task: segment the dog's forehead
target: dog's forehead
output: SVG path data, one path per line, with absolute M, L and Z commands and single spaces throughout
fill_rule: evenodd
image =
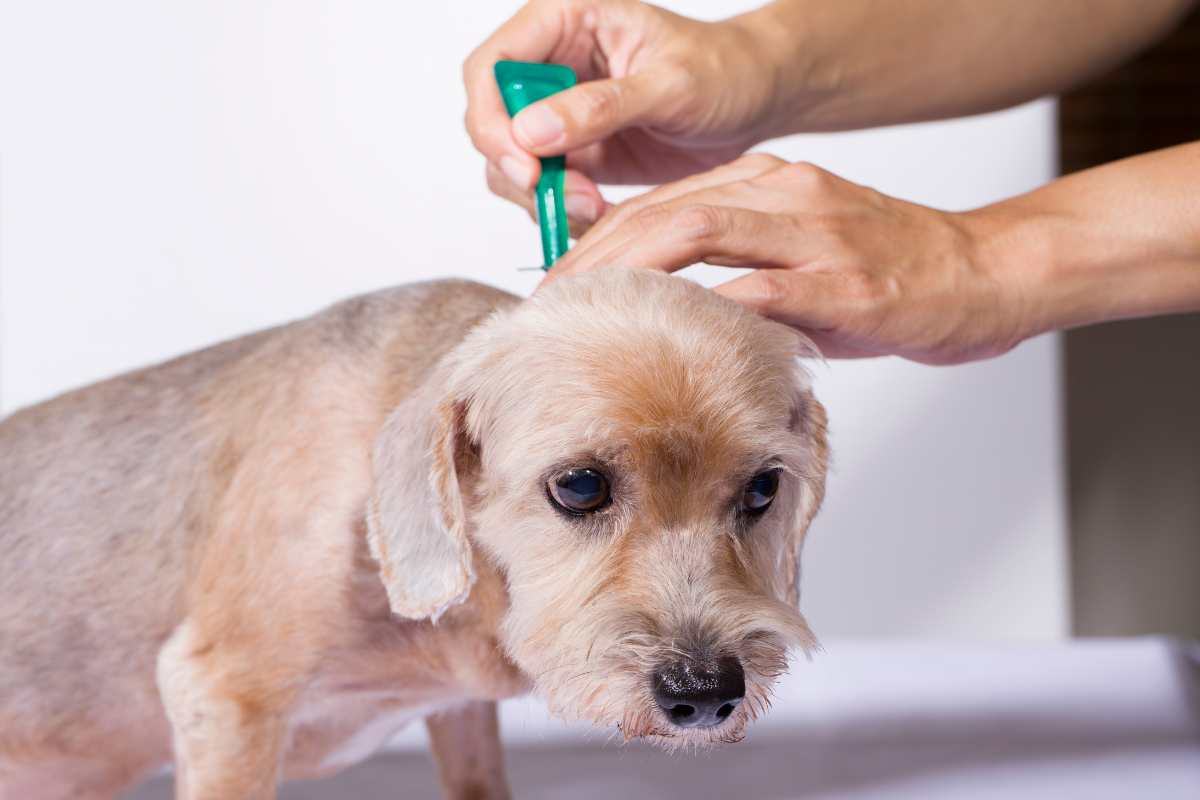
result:
M 794 423 L 804 375 L 796 358 L 801 346 L 796 334 L 688 281 L 636 270 L 613 270 L 558 280 L 498 324 L 488 345 L 496 356 L 481 360 L 481 372 L 487 376 L 473 419 L 530 455 L 561 457 L 572 452 L 623 447 L 645 453 L 647 461 L 684 464 L 699 455 L 727 463 L 742 458 L 762 458 L 764 446 L 786 434 Z
M 688 354 L 668 340 L 646 338 L 637 343 L 611 342 L 607 348 L 565 349 L 558 354 L 552 380 L 539 381 L 524 420 L 522 436 L 531 443 L 540 440 L 558 456 L 584 452 L 618 454 L 638 467 L 675 472 L 724 472 L 748 461 L 761 461 L 792 425 L 795 396 L 793 363 L 748 364 L 743 360 L 714 361 L 711 353 Z
M 668 340 L 653 340 L 616 348 L 612 357 L 595 359 L 583 365 L 575 380 L 594 396 L 596 410 L 624 435 L 641 438 L 676 439 L 681 437 L 716 442 L 728 436 L 744 438 L 754 431 L 786 427 L 793 394 L 788 364 L 759 363 L 751 366 L 732 357 L 714 358 L 712 353 L 690 354 Z

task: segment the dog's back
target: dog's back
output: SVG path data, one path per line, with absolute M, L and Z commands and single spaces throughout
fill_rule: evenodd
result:
M 440 281 L 385 290 L 345 301 L 310 318 L 234 340 L 66 394 L 0 420 L 0 779 L 6 757 L 35 757 L 41 749 L 71 750 L 75 732 L 94 727 L 131 730 L 120 721 L 144 723 L 146 713 L 162 718 L 153 680 L 157 650 L 186 613 L 184 589 L 189 557 L 207 531 L 208 504 L 222 478 L 223 449 L 233 434 L 216 425 L 206 409 L 241 394 L 249 415 L 270 417 L 272 397 L 299 392 L 316 380 L 350 381 L 382 371 L 392 375 L 386 391 L 401 393 L 418 381 L 432 363 L 493 309 L 516 302 L 508 293 L 465 281 Z M 398 353 L 404 358 L 378 371 L 379 360 Z M 363 397 L 367 405 L 395 402 L 396 398 Z M 355 387 L 365 394 L 385 388 L 366 384 Z

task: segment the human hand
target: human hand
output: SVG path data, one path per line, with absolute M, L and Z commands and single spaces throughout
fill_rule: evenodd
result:
M 717 23 L 698 22 L 634 0 L 532 0 L 469 56 L 463 67 L 468 99 L 466 126 L 473 142 L 487 159 L 487 182 L 492 191 L 534 213 L 532 190 L 541 169 L 536 156 L 567 154 L 566 207 L 574 232 L 581 233 L 608 208 L 596 184 L 655 184 L 680 178 L 731 160 L 765 136 L 775 70 L 767 62 L 762 45 L 741 17 Z M 559 62 L 573 67 L 581 84 L 533 105 L 510 121 L 495 84 L 492 66 L 500 59 Z
M 957 363 L 999 355 L 1038 331 L 1028 305 L 1031 294 L 1024 285 L 1032 279 L 1007 260 L 1003 271 L 996 268 L 992 233 L 997 225 L 986 213 L 951 214 L 891 198 L 805 163 L 792 164 L 766 154 L 751 154 L 716 169 L 651 191 L 615 208 L 557 263 L 546 280 L 592 269 L 625 266 L 673 271 L 700 261 L 718 265 L 757 268 L 753 272 L 718 286 L 716 291 L 808 334 L 826 357 L 860 357 L 893 354 L 930 364 Z

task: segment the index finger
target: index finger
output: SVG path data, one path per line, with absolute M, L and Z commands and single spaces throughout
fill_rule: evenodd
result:
M 542 3 L 532 2 L 526 4 L 468 56 L 463 65 L 463 78 L 467 94 L 466 129 L 475 147 L 491 162 L 503 166 L 505 157 L 515 159 L 529 179 L 527 188 L 535 183 L 539 168 L 539 162 L 517 144 L 511 133 L 511 123 L 495 81 L 493 69 L 498 60 L 544 61 L 552 54 L 562 35 L 562 14 L 553 12 Z

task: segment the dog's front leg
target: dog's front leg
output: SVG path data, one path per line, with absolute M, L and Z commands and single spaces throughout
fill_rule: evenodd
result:
M 233 798 L 268 800 L 276 797 L 285 727 L 279 701 L 269 692 L 256 692 L 250 682 L 237 677 L 247 675 L 235 654 L 212 648 L 196 649 L 187 623 L 180 627 L 159 653 L 157 676 L 160 693 L 172 729 L 175 754 L 176 800 L 226 800 Z
M 496 703 L 492 701 L 471 701 L 453 710 L 425 718 L 432 750 L 437 765 L 444 795 L 447 800 L 483 799 L 492 800 L 507 800 L 510 796 L 504 766 L 503 753 L 499 735 Z

